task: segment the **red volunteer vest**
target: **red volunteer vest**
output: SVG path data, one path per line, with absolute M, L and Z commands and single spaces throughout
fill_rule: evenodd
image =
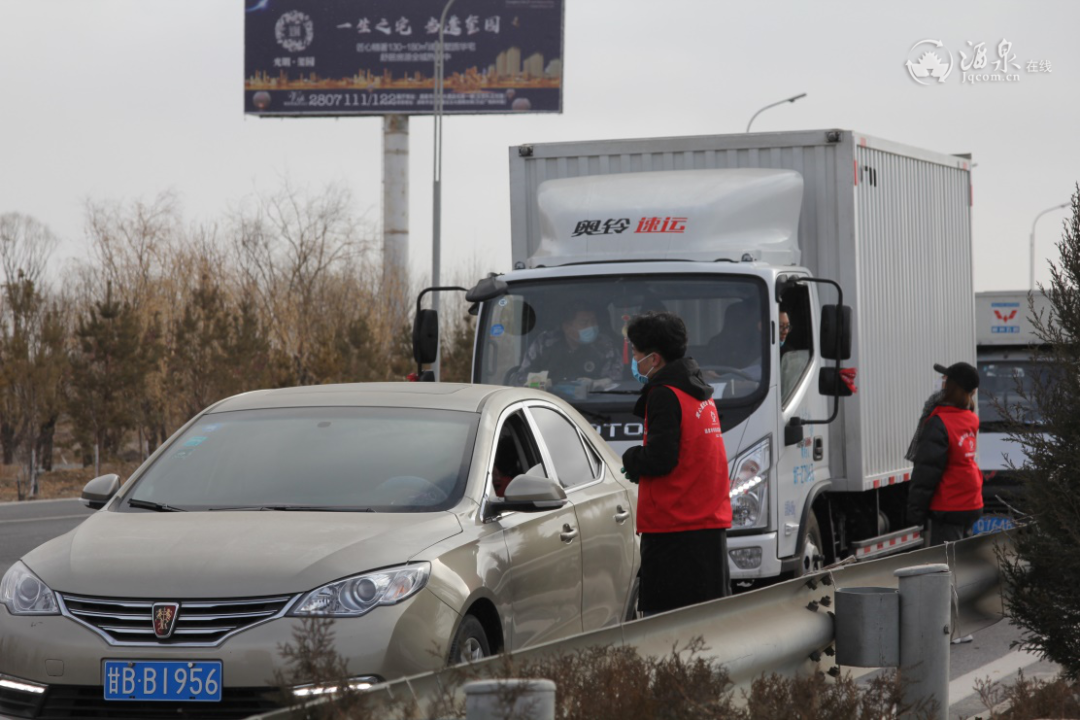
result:
M 948 433 L 949 445 L 946 467 L 930 504 L 931 511 L 967 511 L 981 509 L 983 505 L 982 494 L 982 474 L 978 467 L 976 456 L 979 419 L 974 412 L 953 407 L 939 406 L 931 413 L 931 417 L 936 416 L 942 420 Z
M 673 471 L 663 476 L 640 478 L 638 496 L 637 530 L 643 533 L 658 533 L 727 528 L 731 527 L 732 515 L 729 493 L 728 464 L 716 407 L 712 399 L 701 401 L 674 387 L 665 386 L 675 394 L 681 406 L 680 442 L 678 463 Z M 643 445 L 648 445 L 648 418 L 646 413 Z

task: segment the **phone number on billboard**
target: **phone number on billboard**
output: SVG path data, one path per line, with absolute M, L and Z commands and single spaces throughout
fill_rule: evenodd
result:
M 326 107 L 369 107 L 389 105 L 415 105 L 416 96 L 408 93 L 316 93 L 291 92 L 285 103 L 285 107 L 309 107 L 313 108 Z

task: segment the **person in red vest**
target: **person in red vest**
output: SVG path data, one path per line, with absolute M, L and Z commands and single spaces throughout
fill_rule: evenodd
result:
M 671 312 L 649 312 L 631 319 L 626 332 L 633 349 L 632 373 L 644 386 L 633 412 L 645 420 L 644 444 L 630 448 L 622 455 L 626 477 L 639 484 L 636 521 L 641 540 L 641 566 L 638 608 L 646 616 L 729 595 L 729 574 L 725 533 L 732 521 L 727 459 L 712 387 L 706 383 L 695 360 L 686 356 L 687 330 L 683 320 Z
M 975 412 L 974 395 L 980 380 L 977 369 L 964 361 L 946 367 L 936 364 L 933 368 L 944 376 L 944 388 L 928 400 L 907 457 L 914 463 L 908 497 L 907 518 L 909 523 L 923 524 L 929 519 L 931 545 L 957 541 L 971 535 L 973 526 L 982 515 L 982 476 L 976 457 L 979 420 Z

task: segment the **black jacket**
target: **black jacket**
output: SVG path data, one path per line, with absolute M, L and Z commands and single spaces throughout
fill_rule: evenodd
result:
M 937 416 L 932 416 L 927 419 L 918 438 L 914 457 L 908 497 L 907 520 L 909 524 L 925 524 L 927 518 L 951 524 L 964 525 L 971 525 L 981 517 L 981 510 L 969 511 L 929 511 L 930 505 L 947 465 L 949 446 L 948 433 L 943 420 Z
M 631 447 L 623 454 L 623 464 L 628 478 L 635 483 L 642 476 L 656 477 L 666 475 L 677 467 L 681 436 L 682 411 L 678 398 L 668 386 L 676 388 L 699 400 L 705 400 L 713 396 L 713 387 L 706 383 L 696 362 L 691 358 L 686 357 L 667 364 L 657 372 L 643 388 L 633 411 L 636 416 L 644 418 L 648 409 L 648 445 Z

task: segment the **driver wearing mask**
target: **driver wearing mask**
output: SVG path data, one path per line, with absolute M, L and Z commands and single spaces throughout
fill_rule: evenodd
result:
M 619 352 L 611 337 L 600 332 L 600 322 L 595 311 L 574 306 L 563 310 L 560 314 L 562 320 L 558 328 L 542 332 L 529 347 L 510 384 L 525 385 L 529 374 L 547 371 L 547 378 L 554 382 L 569 380 L 590 379 L 594 385 L 603 386 L 619 381 L 622 370 Z

